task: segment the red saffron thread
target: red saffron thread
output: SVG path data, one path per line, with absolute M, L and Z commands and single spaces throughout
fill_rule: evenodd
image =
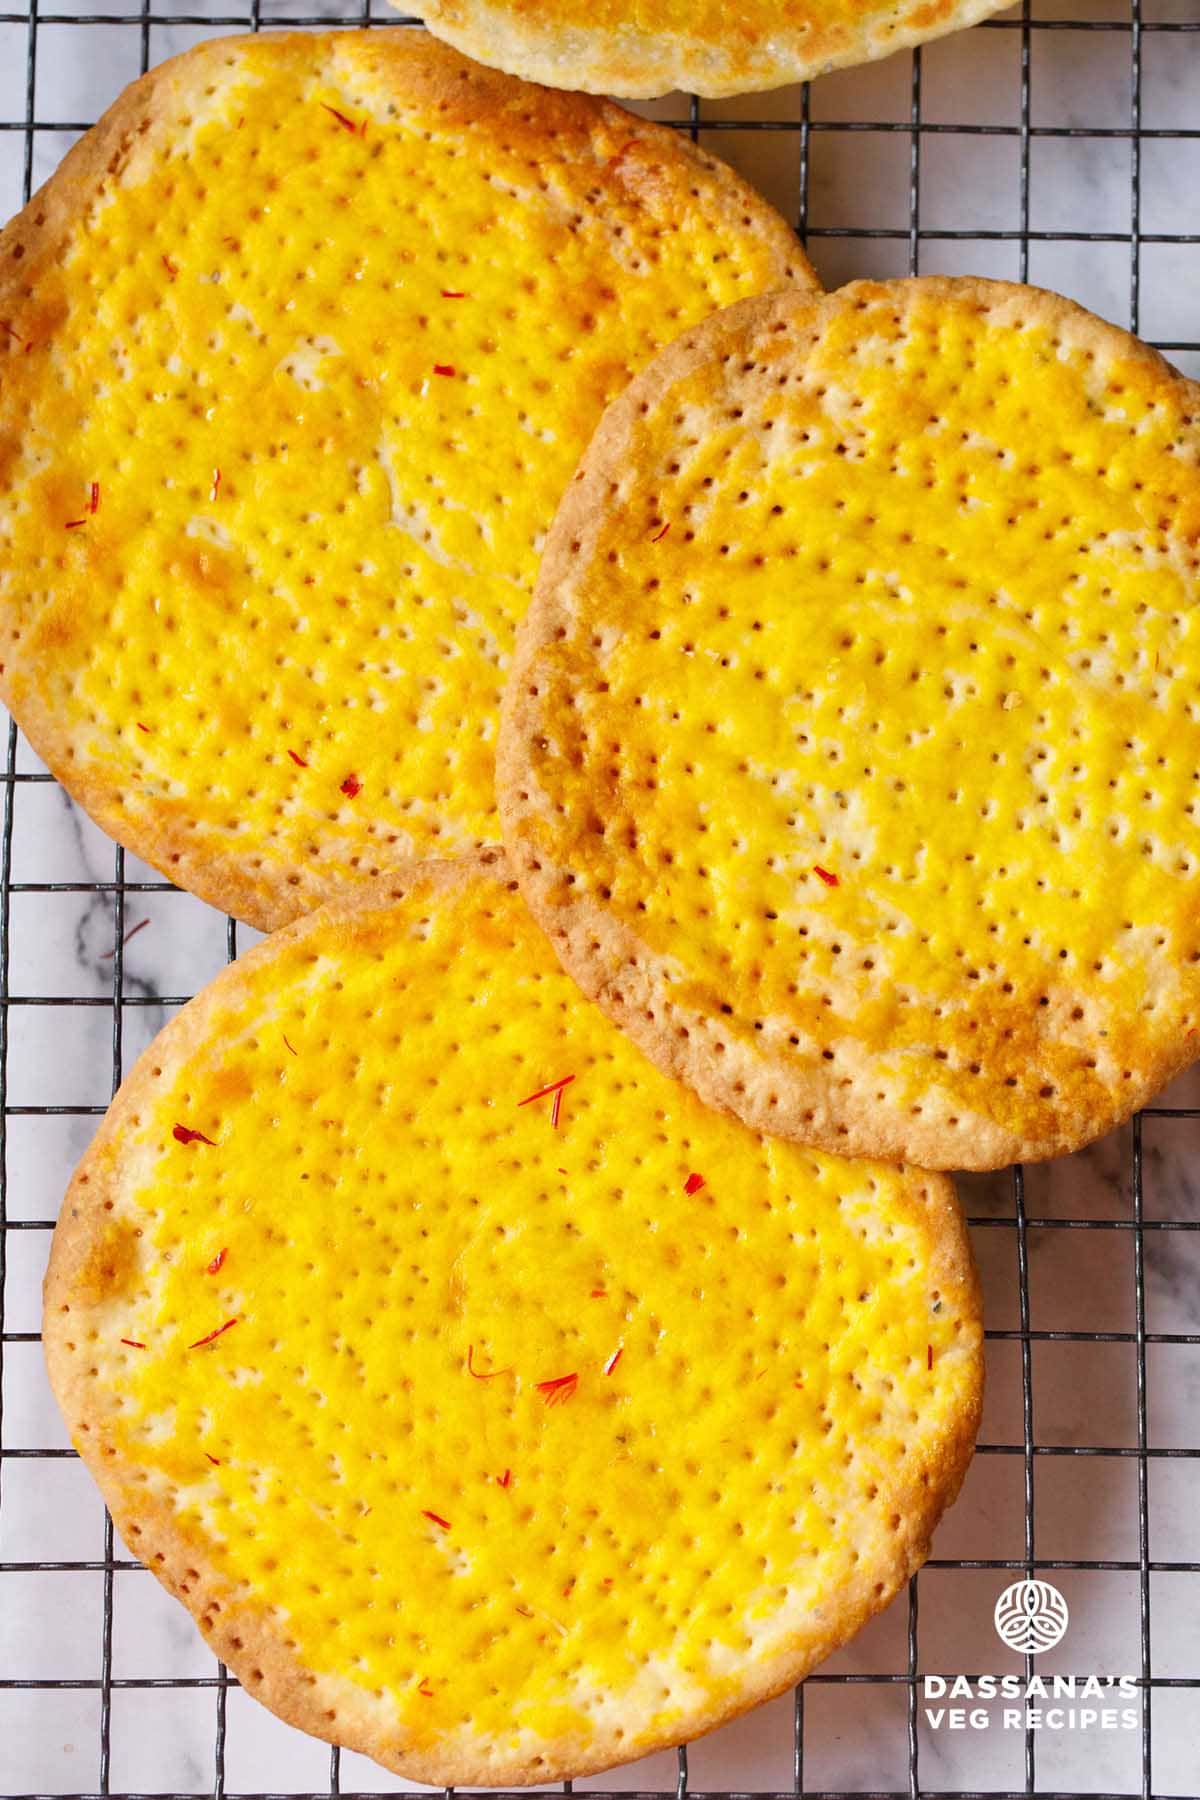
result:
M 577 1389 L 579 1377 L 577 1371 L 535 1384 L 538 1391 L 543 1394 L 547 1405 L 557 1405 L 572 1397 Z
M 13 341 L 20 345 L 24 342 L 9 321 L 5 320 L 0 322 L 0 329 Z
M 220 468 L 214 468 L 213 477 L 210 492 L 210 501 L 215 502 L 219 496 L 222 480 L 222 476 Z
M 481 1373 L 474 1368 L 473 1361 L 473 1344 L 469 1344 L 467 1355 L 467 1369 L 475 1380 L 486 1381 L 512 1372 L 511 1367 L 503 1368 Z
M 511 1481 L 511 1469 L 506 1468 L 502 1475 L 497 1478 L 498 1485 L 504 1488 L 508 1488 Z
M 65 522 L 65 530 L 73 530 L 86 525 L 87 521 L 86 517 L 72 520 Z
M 127 945 L 133 937 L 150 924 L 151 920 L 147 917 L 142 919 L 130 928 L 124 935 L 122 939 L 122 946 Z M 115 950 L 111 950 L 101 954 L 100 960 L 112 960 L 115 955 Z
M 99 510 L 101 489 L 99 481 L 93 481 L 90 485 L 89 512 L 94 516 Z
M 226 1259 L 227 1253 L 227 1247 L 222 1247 L 212 1260 L 207 1264 L 206 1271 L 208 1274 L 213 1275 L 219 1272 Z
M 296 765 L 306 769 L 309 765 L 307 761 L 298 754 L 295 750 L 288 748 L 287 754 Z
M 607 1290 L 603 1288 L 596 1288 L 591 1290 L 590 1297 L 594 1298 L 601 1297 L 607 1297 Z
M 546 1097 L 574 1081 L 575 1075 L 571 1074 L 543 1087 L 527 1096 L 518 1102 L 518 1106 L 524 1106 Z
M 670 529 L 670 521 L 667 521 L 659 531 L 652 536 L 650 541 L 655 543 L 661 541 L 668 533 Z
M 933 1348 L 930 1343 L 927 1347 L 927 1369 L 932 1372 L 933 1364 Z
M 433 1689 L 429 1686 L 427 1677 L 422 1679 L 417 1690 L 422 1697 L 431 1698 L 435 1697 Z
M 838 876 L 819 865 L 813 865 L 814 872 L 827 887 L 836 887 L 840 884 Z
M 604 1373 L 607 1377 L 612 1374 L 619 1363 L 623 1355 L 623 1346 L 620 1346 L 604 1366 Z
M 449 378 L 455 376 L 456 370 L 453 365 L 445 364 L 434 364 L 433 371 L 436 375 Z
M 553 1094 L 554 1098 L 551 1113 L 552 1129 L 558 1130 L 561 1109 L 562 1093 L 576 1078 L 571 1074 L 536 1091 L 518 1102 L 518 1106 L 523 1107 Z
M 803 1379 L 798 1379 L 793 1383 L 794 1389 L 803 1390 Z
M 522 1604 L 517 1604 L 514 1609 L 521 1615 L 527 1618 L 532 1618 L 534 1614 L 532 1609 Z
M 281 1034 L 284 1043 L 293 1056 L 298 1055 L 298 1053 L 285 1034 Z
M 365 137 L 367 121 L 365 119 L 358 125 L 345 114 L 327 103 L 321 103 L 326 111 L 330 113 L 343 128 L 356 135 Z
M 144 1342 L 123 1337 L 120 1340 L 121 1343 L 133 1348 L 144 1349 L 147 1347 Z
M 189 1145 L 196 1142 L 201 1142 L 212 1147 L 217 1147 L 213 1140 L 200 1131 L 194 1130 L 177 1123 L 173 1126 L 172 1136 L 178 1142 L 185 1145 Z
M 422 1508 L 423 1516 L 440 1527 L 447 1530 L 451 1529 L 449 1520 L 431 1511 Z
M 205 1454 L 210 1463 L 216 1466 L 220 1466 L 220 1459 L 216 1458 L 206 1451 Z
M 621 162 L 628 153 L 638 145 L 638 139 L 629 139 L 609 158 L 607 166 L 611 169 Z
M 161 257 L 162 264 L 172 282 L 177 278 L 179 271 L 178 266 L 173 262 L 171 258 L 164 253 Z
M 355 774 L 351 773 L 340 783 L 340 791 L 350 798 L 354 798 L 361 792 L 362 783 Z
M 441 289 L 441 297 L 448 299 L 459 299 L 467 297 L 466 292 L 459 290 L 451 290 Z
M 697 1173 L 690 1173 L 684 1185 L 684 1193 L 690 1196 L 695 1194 L 705 1187 L 707 1178 Z
M 138 720 L 135 727 L 144 733 L 150 734 L 150 727 Z
M 235 1316 L 200 1339 L 188 1345 L 188 1350 L 205 1346 L 212 1342 L 239 1322 Z

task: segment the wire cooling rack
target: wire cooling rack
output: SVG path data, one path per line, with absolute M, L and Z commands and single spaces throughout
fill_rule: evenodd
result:
M 1200 1795 L 1200 1182 L 1200 1083 L 1188 1078 L 1109 1142 L 1061 1163 L 962 1184 L 989 1303 L 989 1399 L 977 1461 L 923 1572 L 882 1619 L 792 1695 L 691 1748 L 578 1784 L 591 1793 L 862 1796 Z M 239 944 L 239 933 L 93 832 L 10 727 L 4 756 L 0 872 L 0 1725 L 0 1793 L 337 1795 L 407 1788 L 359 1757 L 305 1740 L 253 1706 L 121 1544 L 58 1426 L 41 1377 L 35 1294 L 63 1181 L 133 1054 Z M 725 153 L 792 215 L 828 286 L 857 273 L 980 272 L 1055 285 L 1150 338 L 1190 372 L 1200 374 L 1200 0 L 1024 0 L 1023 8 L 933 47 L 808 86 L 713 105 L 675 96 L 643 109 Z M 248 13 L 213 10 L 44 10 L 33 0 L 28 13 L 0 12 L 0 197 L 14 211 L 127 79 L 200 37 L 273 25 L 406 24 L 380 4 L 321 15 L 290 11 L 296 0 L 252 0 Z M 1136 1724 L 1123 1733 L 982 1729 L 938 1734 L 927 1715 L 926 1675 L 1051 1672 L 1131 1676 Z M 1052 1579 L 1070 1599 L 1073 1627 L 1056 1657 L 1019 1659 L 999 1645 L 990 1618 L 1000 1588 L 1025 1575 Z

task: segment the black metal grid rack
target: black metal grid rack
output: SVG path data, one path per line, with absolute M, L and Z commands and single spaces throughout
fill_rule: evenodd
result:
M 1012 1316 L 988 1331 L 990 1357 L 1005 1356 L 1014 1409 L 1011 1430 L 984 1434 L 976 1466 L 987 1482 L 999 1465 L 1019 1473 L 1021 1535 L 1004 1556 L 935 1556 L 909 1587 L 901 1667 L 817 1672 L 793 1697 L 791 1777 L 751 1797 L 870 1794 L 903 1800 L 927 1794 L 1080 1795 L 1043 1769 L 1043 1739 L 1022 1732 L 1017 1774 L 988 1781 L 986 1771 L 940 1786 L 921 1723 L 921 1677 L 928 1671 L 918 1594 L 941 1571 L 990 1573 L 996 1588 L 1024 1574 L 1124 1575 L 1134 1589 L 1131 1626 L 1109 1663 L 1137 1679 L 1140 1713 L 1135 1774 L 1114 1764 L 1114 1781 L 1089 1782 L 1087 1794 L 1200 1796 L 1200 1639 L 1190 1665 L 1158 1673 L 1152 1612 L 1159 1578 L 1191 1578 L 1184 1606 L 1200 1617 L 1200 1537 L 1179 1544 L 1158 1521 L 1152 1490 L 1166 1464 L 1182 1464 L 1200 1480 L 1200 1256 L 1195 1261 L 1193 1331 L 1151 1330 L 1147 1275 L 1179 1246 L 1200 1250 L 1200 1213 L 1184 1173 L 1169 1217 L 1148 1206 L 1147 1175 L 1162 1152 L 1157 1135 L 1200 1119 L 1200 1104 L 1146 1108 L 1117 1143 L 1124 1166 L 1100 1212 L 1044 1198 L 1041 1179 L 1016 1168 L 1000 1182 L 975 1182 L 963 1190 L 980 1253 L 999 1240 L 1015 1269 Z M 676 97 L 653 108 L 657 116 L 712 145 L 758 142 L 754 172 L 761 172 L 765 142 L 798 159 L 796 224 L 820 269 L 827 257 L 843 277 L 847 245 L 862 272 L 918 272 L 1002 245 L 1017 279 L 1039 278 L 1042 246 L 1102 246 L 1124 261 L 1128 325 L 1146 325 L 1147 297 L 1170 271 L 1155 255 L 1200 246 L 1200 159 L 1195 212 L 1170 231 L 1146 229 L 1147 158 L 1182 154 L 1200 135 L 1200 0 L 1093 0 L 1094 14 L 1062 0 L 1058 16 L 1040 16 L 1053 0 L 1024 0 L 1020 9 L 977 28 L 1019 47 L 1014 121 L 930 118 L 920 50 L 901 58 L 908 96 L 899 116 L 830 117 L 808 87 L 791 91 L 784 111 L 760 97 L 723 110 Z M 14 1022 L 38 1007 L 93 1008 L 111 1019 L 111 1083 L 121 1079 L 131 1018 L 155 1023 L 188 996 L 161 992 L 127 974 L 130 912 L 173 890 L 131 868 L 118 848 L 105 879 L 22 880 L 19 851 L 28 795 L 53 779 L 35 765 L 10 725 L 4 754 L 0 866 L 0 1167 L 8 1174 L 14 1120 L 98 1117 L 104 1106 L 13 1102 Z M 10 1442 L 0 1410 L 0 1626 L 15 1577 L 80 1573 L 102 1589 L 93 1675 L 67 1677 L 0 1671 L 0 1701 L 40 1691 L 86 1690 L 97 1698 L 95 1741 L 79 1747 L 80 1793 L 115 1794 L 112 1736 L 113 1703 L 133 1691 L 151 1708 L 158 1690 L 199 1690 L 212 1705 L 208 1768 L 195 1793 L 243 1793 L 228 1773 L 227 1736 L 232 1678 L 220 1664 L 204 1675 L 126 1676 L 114 1667 L 114 1585 L 130 1569 L 106 1513 L 99 1556 L 14 1559 L 4 1547 L 3 1485 L 19 1463 L 72 1458 L 69 1448 Z M 148 1 L 141 11 L 68 12 L 30 0 L 29 12 L 0 14 L 0 97 L 6 75 L 16 102 L 0 128 L 23 139 L 22 196 L 37 183 L 40 145 L 83 131 L 92 119 L 45 117 L 39 110 L 39 68 L 61 48 L 66 27 L 136 33 L 141 70 L 165 53 L 155 35 L 166 27 L 209 33 L 288 25 L 411 25 L 376 0 L 336 13 L 291 15 L 292 0 L 249 0 L 248 11 L 175 11 Z M 28 992 L 13 981 L 13 910 L 50 895 L 69 895 L 106 921 L 108 992 L 83 995 Z M 1127 1555 L 1046 1556 L 1037 1534 L 1040 1478 L 1058 1458 L 1076 1459 L 1075 1505 L 1085 1513 L 1094 1469 L 1116 1458 L 1137 1476 Z M 1120 229 L 1038 228 L 1032 190 L 1040 143 L 1120 144 L 1129 154 L 1128 214 Z M 1034 1373 L 1045 1346 L 1112 1346 L 1133 1364 L 1132 1406 L 1125 1436 L 1107 1430 L 1106 1394 L 1099 1391 L 1090 1429 L 1059 1442 L 1037 1428 Z M 945 134 L 1016 148 L 1016 215 L 1008 226 L 929 224 L 923 205 L 924 162 L 935 139 Z M 1040 122 L 1034 103 L 1035 45 L 1050 33 L 1107 34 L 1122 47 L 1128 103 L 1104 123 Z M 1073 1251 L 1097 1240 L 1126 1259 L 1130 1293 L 1122 1330 L 1077 1328 L 1040 1327 L 1031 1270 L 1039 1245 L 1069 1239 Z M 813 1712 L 822 1692 L 892 1688 L 901 1746 L 882 1779 L 830 1788 L 813 1756 Z M 813 206 L 815 161 L 844 133 L 884 133 L 891 165 L 902 164 L 907 183 L 907 219 L 886 225 L 849 225 Z M 1147 48 L 1165 43 L 1191 70 L 1191 122 L 1158 124 L 1143 102 Z M 7 1180 L 0 1189 L 0 1361 L 37 1342 L 37 1331 L 7 1328 L 4 1274 L 19 1233 L 46 1244 L 54 1220 L 11 1207 Z M 1154 1428 L 1156 1384 L 1184 1379 L 1184 1442 L 1159 1443 Z M 1192 330 L 1156 342 L 1192 372 L 1200 372 L 1200 256 L 1196 250 Z M 652 1790 L 665 1800 L 707 1790 L 681 1748 L 674 1771 Z M 1155 1719 L 1173 1706 L 1172 1769 L 1161 1779 Z M 0 1792 L 9 1793 L 17 1739 L 0 1726 Z M 322 1796 L 361 1790 L 343 1782 L 342 1753 L 332 1749 Z M 14 33 L 23 40 L 24 76 L 4 63 Z M 950 1673 L 976 1674 L 994 1665 L 979 1633 L 977 1664 Z M 238 927 L 226 929 L 226 954 L 238 952 Z M 1188 1144 L 1176 1138 L 1172 1151 L 1184 1171 Z M 1200 1098 L 1200 1088 L 1184 1084 L 1181 1101 Z M 1174 1370 L 1174 1351 L 1198 1354 Z M 74 1010 L 61 1021 L 64 1034 L 81 1018 Z

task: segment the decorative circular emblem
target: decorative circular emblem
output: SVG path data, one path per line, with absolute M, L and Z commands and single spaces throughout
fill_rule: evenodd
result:
M 1009 1585 L 998 1598 L 994 1614 L 995 1627 L 1002 1641 L 1010 1648 L 1020 1653 L 1036 1655 L 1055 1647 L 1064 1636 L 1069 1622 L 1068 1605 L 1062 1593 L 1050 1583 L 1039 1580 L 1021 1580 Z

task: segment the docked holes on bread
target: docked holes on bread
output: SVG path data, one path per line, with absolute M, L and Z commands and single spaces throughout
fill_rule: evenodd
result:
M 727 168 L 680 135 L 597 100 L 541 90 L 476 66 L 420 31 L 345 32 L 213 40 L 161 66 L 128 89 L 0 239 L 0 694 L 51 771 L 110 834 L 185 888 L 266 929 L 414 854 L 461 852 L 497 837 L 493 764 L 498 704 L 516 623 L 528 603 L 542 538 L 599 413 L 658 347 L 728 300 L 814 278 L 787 224 Z
M 656 1061 L 755 1127 L 851 1154 L 904 1158 L 926 1167 L 988 1167 L 1070 1151 L 1116 1124 L 1193 1058 L 1200 1043 L 1197 552 L 1200 529 L 1199 391 L 1146 346 L 1061 298 L 1001 282 L 934 279 L 854 284 L 825 299 L 780 295 L 733 307 L 665 350 L 606 415 L 553 527 L 508 690 L 499 769 L 506 839 L 527 897 L 569 970 Z
M 293 1723 L 426 1783 L 498 1786 L 585 1774 L 697 1735 L 793 1684 L 885 1604 L 927 1554 L 931 1530 L 960 1485 L 978 1422 L 982 1370 L 979 1296 L 962 1220 L 945 1177 L 826 1156 L 754 1134 L 658 1072 L 562 972 L 497 856 L 421 868 L 288 927 L 229 968 L 159 1035 L 124 1084 L 65 1200 L 48 1273 L 44 1334 L 51 1379 L 71 1432 L 131 1550 L 181 1598 L 247 1691 Z

